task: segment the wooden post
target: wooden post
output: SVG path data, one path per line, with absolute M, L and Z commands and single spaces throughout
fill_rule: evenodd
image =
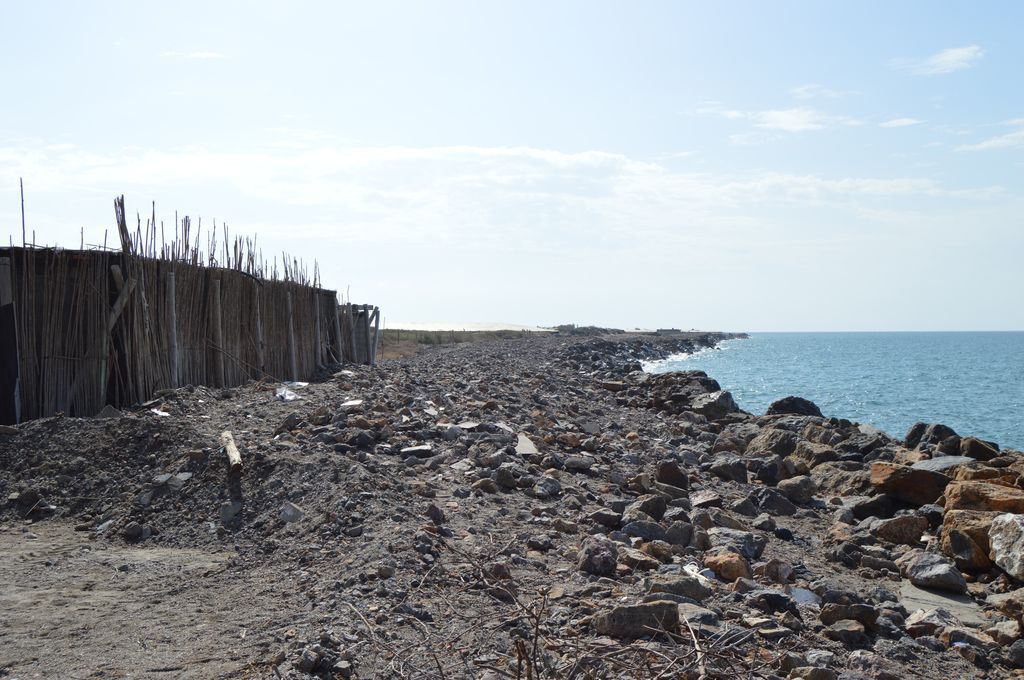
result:
M 361 333 L 364 350 L 363 357 L 363 363 L 371 364 L 370 345 L 370 314 L 369 305 L 363 303 L 362 308 L 362 326 Z
M 0 306 L 14 303 L 13 302 L 12 269 L 10 257 L 0 258 Z
M 314 354 L 318 367 L 324 365 L 323 356 L 323 348 L 321 335 L 320 316 L 320 309 L 319 292 L 315 288 L 313 292 L 314 302 Z
M 374 321 L 374 329 L 372 335 L 372 344 L 370 354 L 370 365 L 376 365 L 377 352 L 380 335 L 380 312 L 379 307 L 374 307 L 373 315 Z
M 288 290 L 287 297 L 288 335 L 291 372 L 293 381 L 299 381 L 297 358 L 296 351 L 297 351 L 294 326 L 293 303 L 292 292 Z
M 336 362 L 340 364 L 344 362 L 344 354 L 340 318 L 340 308 L 335 297 L 331 297 L 331 303 L 334 312 L 332 316 L 335 339 L 334 350 Z
M 225 369 L 223 349 L 223 334 L 221 300 L 221 279 L 212 279 L 211 284 L 211 292 L 214 356 L 214 378 L 217 382 L 217 387 L 225 387 Z
M 349 348 L 350 358 L 353 363 L 358 363 L 358 356 L 356 350 L 355 334 L 356 336 L 355 322 L 352 304 L 348 301 L 345 306 L 348 323 L 348 332 L 347 343 Z
M 166 273 L 166 303 L 168 308 L 169 332 L 169 386 L 176 389 L 179 385 L 179 352 L 177 324 L 175 274 L 172 270 Z
M 254 305 L 255 323 L 256 345 L 257 369 L 258 373 L 256 380 L 262 379 L 265 374 L 264 347 L 264 343 L 261 312 L 260 287 L 260 283 L 254 280 Z
M 8 395 L 0 400 L 0 405 L 9 397 L 11 401 L 11 413 L 15 424 L 21 423 L 20 382 L 20 365 L 19 346 L 17 317 L 15 313 L 12 268 L 11 258 L 0 258 L 0 316 L 11 318 L 10 331 L 10 349 L 14 350 L 8 355 L 11 360 L 11 366 L 3 371 L 12 377 L 11 391 Z M 12 307 L 8 310 L 1 309 L 9 305 Z

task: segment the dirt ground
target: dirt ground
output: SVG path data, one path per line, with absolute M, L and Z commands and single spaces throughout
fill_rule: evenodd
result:
M 288 590 L 275 583 L 260 583 L 260 570 L 229 573 L 228 568 L 234 553 L 196 549 L 120 545 L 94 540 L 67 522 L 57 521 L 18 527 L 3 525 L 0 535 L 0 629 L 0 676 L 15 678 L 204 678 L 246 675 L 257 670 L 252 659 L 266 656 L 267 633 L 273 633 L 291 605 Z

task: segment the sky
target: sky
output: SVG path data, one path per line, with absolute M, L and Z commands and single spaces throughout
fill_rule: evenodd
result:
M 0 233 L 5 243 L 22 241 L 18 179 L 24 180 L 26 225 L 39 244 L 76 247 L 115 238 L 113 198 L 124 193 L 129 213 L 155 211 L 169 232 L 177 214 L 255 237 L 269 260 L 283 251 L 318 265 L 324 286 L 381 307 L 386 326 L 417 321 L 492 322 L 747 330 L 1024 330 L 1024 89 L 1022 83 L 1024 2 L 603 2 L 599 1 L 253 2 L 42 2 L 5 4 L 0 50 Z

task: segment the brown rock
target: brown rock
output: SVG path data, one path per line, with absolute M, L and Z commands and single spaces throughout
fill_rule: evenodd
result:
M 993 446 L 987 442 L 972 437 L 968 437 L 961 440 L 960 445 L 960 455 L 967 456 L 982 461 L 987 461 L 1000 455 L 998 448 Z
M 740 555 L 730 552 L 705 556 L 704 561 L 705 567 L 709 568 L 722 580 L 730 583 L 740 578 L 751 578 L 752 576 L 750 565 L 746 559 Z
M 656 559 L 636 549 L 625 547 L 621 547 L 618 554 L 618 559 L 620 563 L 639 571 L 657 570 L 661 563 Z
M 940 535 L 943 544 L 946 543 L 948 533 L 953 530 L 958 530 L 964 533 L 972 540 L 987 554 L 990 550 L 989 539 L 989 531 L 993 518 L 999 514 L 998 512 L 952 509 L 947 509 L 943 517 L 943 523 Z
M 871 465 L 871 483 L 877 490 L 914 505 L 923 505 L 935 502 L 942 494 L 950 480 L 948 476 L 942 473 L 884 462 L 876 462 Z
M 945 493 L 945 506 L 946 510 L 958 509 L 1005 512 L 1019 514 L 1024 513 L 1024 490 L 987 481 L 953 481 L 947 487 Z
M 963 466 L 956 468 L 953 472 L 953 479 L 957 481 L 968 481 L 973 480 L 990 481 L 1007 485 L 1013 485 L 1018 477 L 1017 473 L 1012 471 L 979 465 Z
M 674 460 L 663 460 L 657 466 L 655 477 L 656 481 L 665 484 L 682 489 L 689 489 L 689 480 L 687 475 Z
M 910 545 L 919 545 L 922 534 L 929 528 L 928 520 L 919 515 L 901 515 L 890 519 L 878 521 L 872 525 L 872 530 L 878 538 L 892 543 Z
M 797 435 L 786 430 L 768 428 L 763 430 L 748 443 L 745 452 L 747 456 L 763 456 L 778 455 L 784 457 L 794 452 L 798 440 Z
M 871 489 L 870 475 L 860 464 L 841 461 L 836 461 L 819 464 L 812 469 L 810 475 L 816 486 L 820 496 L 835 495 L 845 496 L 863 494 Z

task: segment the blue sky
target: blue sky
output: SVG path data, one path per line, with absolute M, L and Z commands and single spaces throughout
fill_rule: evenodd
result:
M 390 322 L 439 320 L 695 327 L 746 330 L 1023 329 L 1021 266 L 1024 243 L 1024 97 L 1020 86 L 1022 3 L 476 2 L 341 3 L 20 3 L 6 7 L 0 59 L 5 98 L 0 109 L 0 226 L 5 240 L 20 240 L 18 177 L 24 177 L 28 226 L 42 243 L 98 243 L 113 223 L 112 197 L 124 192 L 129 207 L 173 223 L 175 211 L 258 236 L 267 255 L 285 250 L 320 265 L 325 285 L 381 305 Z

